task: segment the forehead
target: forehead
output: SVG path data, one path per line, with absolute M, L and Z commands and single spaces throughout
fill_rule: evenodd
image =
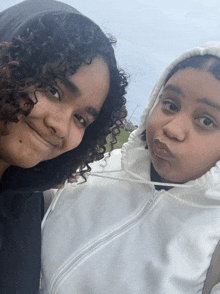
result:
M 167 82 L 166 84 L 167 84 L 174 81 L 179 83 L 186 82 L 190 81 L 192 78 L 194 82 L 197 81 L 197 83 L 202 80 L 204 81 L 204 79 L 208 80 L 208 82 L 212 82 L 211 83 L 215 81 L 219 83 L 220 83 L 220 80 L 216 79 L 214 75 L 210 72 L 205 70 L 201 70 L 194 68 L 189 67 L 189 68 L 179 70 L 174 74 L 173 74 Z
M 183 96 L 189 94 L 193 96 L 197 95 L 206 97 L 206 96 L 211 97 L 220 101 L 220 81 L 213 76 L 210 72 L 205 71 L 191 68 L 186 68 L 188 69 L 180 70 L 175 73 L 167 82 L 164 87 L 164 91 L 168 90 L 176 93 Z
M 95 57 L 90 65 L 83 65 L 79 68 L 75 74 L 68 77 L 68 79 L 64 80 L 60 83 L 58 81 L 58 85 L 63 92 L 64 96 L 73 102 L 79 104 L 77 105 L 82 107 L 86 106 L 93 107 L 96 111 L 100 111 L 102 105 L 107 97 L 110 86 L 110 76 L 108 66 L 102 57 Z
M 69 82 L 73 85 L 76 85 L 78 89 L 82 91 L 84 89 L 89 91 L 89 90 L 93 88 L 97 88 L 97 90 L 104 88 L 105 88 L 107 84 L 109 87 L 110 81 L 110 75 L 108 66 L 104 59 L 100 56 L 98 56 L 92 60 L 91 64 L 87 65 L 83 65 L 78 69 L 76 73 L 68 78 Z

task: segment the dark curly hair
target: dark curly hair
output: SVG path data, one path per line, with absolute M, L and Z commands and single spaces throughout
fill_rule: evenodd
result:
M 18 114 L 22 114 L 26 116 L 31 112 L 35 104 L 29 97 L 26 91 L 29 86 L 34 85 L 39 91 L 46 91 L 50 88 L 56 86 L 56 81 L 59 80 L 65 83 L 69 75 L 74 75 L 81 65 L 86 64 L 90 64 L 95 57 L 102 56 L 108 66 L 110 74 L 110 87 L 108 95 L 96 121 L 89 126 L 86 130 L 82 142 L 78 147 L 55 158 L 41 163 L 30 169 L 23 169 L 16 167 L 9 167 L 10 171 L 6 171 L 2 178 L 6 180 L 13 173 L 13 180 L 19 180 L 19 185 L 39 187 L 50 188 L 68 179 L 78 169 L 82 176 L 85 171 L 90 171 L 89 163 L 103 158 L 105 152 L 106 136 L 112 134 L 111 149 L 117 141 L 116 135 L 120 133 L 119 127 L 126 115 L 125 102 L 124 94 L 126 94 L 127 78 L 125 72 L 118 69 L 114 54 L 113 46 L 117 42 L 111 37 L 107 37 L 96 24 L 89 19 L 79 14 L 61 12 L 63 13 L 54 12 L 37 18 L 21 33 L 19 37 L 15 38 L 9 43 L 4 42 L 0 46 L 0 120 L 5 121 L 6 131 L 4 128 L 2 135 L 7 135 L 7 126 L 8 122 L 18 122 Z M 25 101 L 25 110 L 20 105 L 21 99 Z M 22 180 L 25 176 L 25 184 L 22 184 Z

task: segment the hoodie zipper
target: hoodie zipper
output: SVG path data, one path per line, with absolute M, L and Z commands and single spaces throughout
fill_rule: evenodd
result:
M 131 220 L 127 222 L 123 225 L 109 233 L 109 232 L 103 237 L 97 241 L 94 241 L 91 245 L 91 243 L 78 254 L 71 255 L 68 260 L 63 263 L 63 264 L 57 271 L 53 277 L 49 286 L 49 293 L 57 294 L 61 286 L 69 277 L 74 270 L 76 268 L 88 258 L 101 248 L 107 244 L 111 242 L 119 236 L 123 234 L 143 218 L 152 206 L 159 194 L 163 193 L 164 190 L 159 191 L 155 190 L 153 195 L 151 199 L 146 203 L 142 207 L 139 211 L 139 213 L 134 216 Z

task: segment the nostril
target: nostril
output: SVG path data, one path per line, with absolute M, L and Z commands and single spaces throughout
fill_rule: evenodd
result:
M 165 137 L 166 135 L 169 139 L 170 137 L 166 129 L 163 129 L 163 133 L 165 134 Z
M 55 135 L 56 133 L 56 129 L 52 127 L 51 128 L 52 131 Z
M 69 134 L 71 126 L 72 118 L 71 116 L 66 117 L 62 118 L 50 115 L 49 115 L 45 117 L 44 122 L 44 123 L 49 131 L 50 131 L 51 135 L 55 135 L 63 139 L 66 139 L 71 134 Z
M 177 139 L 174 133 L 175 132 L 173 132 L 167 128 L 163 128 L 164 135 L 170 139 Z

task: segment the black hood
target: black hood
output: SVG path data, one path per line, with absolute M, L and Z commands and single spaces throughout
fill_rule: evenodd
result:
M 10 42 L 14 38 L 19 36 L 22 32 L 28 28 L 33 21 L 45 14 L 56 12 L 62 12 L 80 14 L 77 10 L 70 6 L 61 2 L 52 0 L 27 0 L 22 2 L 7 9 L 0 13 L 0 42 L 6 41 Z

